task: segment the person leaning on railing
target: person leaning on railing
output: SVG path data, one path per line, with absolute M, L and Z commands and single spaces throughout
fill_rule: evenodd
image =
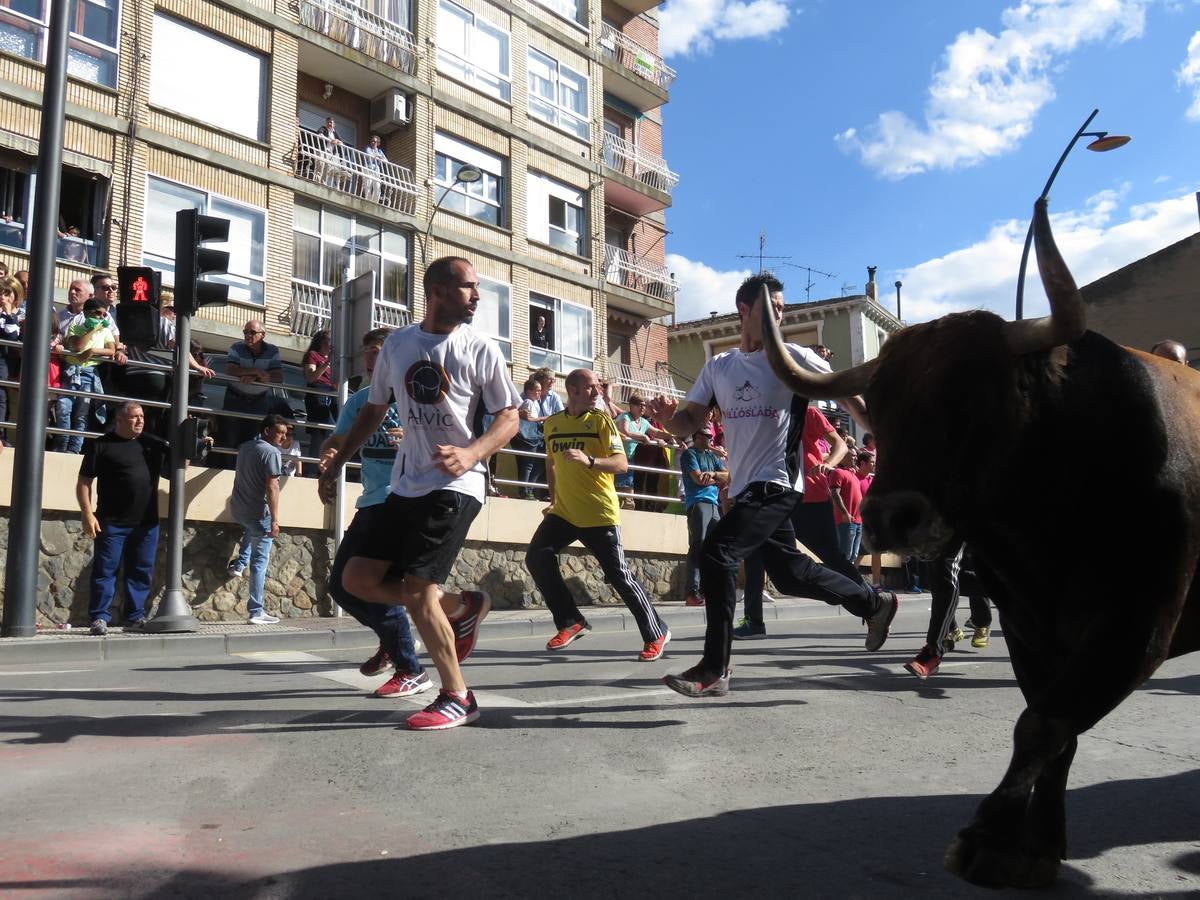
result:
M 18 310 L 24 295 L 23 289 L 16 279 L 8 276 L 0 279 L 0 336 L 6 340 L 21 341 L 21 324 Z M 15 347 L 3 346 L 0 350 L 0 378 L 7 380 L 19 378 L 20 351 Z M 0 386 L 0 421 L 8 421 L 8 389 Z M 6 436 L 5 430 L 0 427 L 0 439 Z
M 102 360 L 111 360 L 118 365 L 125 365 L 127 361 L 123 348 L 107 324 L 107 301 L 93 297 L 84 304 L 81 323 L 69 325 L 65 341 L 66 357 L 65 383 L 74 390 L 96 394 L 103 393 L 104 388 L 96 369 Z M 73 397 L 71 412 L 71 435 L 67 438 L 66 452 L 80 453 L 84 444 L 82 432 L 86 430 L 93 401 L 86 397 Z M 95 416 L 99 424 L 103 425 L 108 417 L 101 401 L 96 407 Z

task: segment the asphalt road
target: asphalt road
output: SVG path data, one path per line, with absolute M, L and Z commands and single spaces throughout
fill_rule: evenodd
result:
M 858 621 L 844 615 L 777 623 L 769 640 L 735 645 L 733 692 L 728 698 L 689 700 L 669 692 L 658 679 L 698 658 L 701 629 L 680 629 L 662 662 L 639 664 L 630 633 L 593 633 L 559 656 L 544 651 L 544 637 L 483 641 L 466 667 L 484 714 L 477 725 L 441 733 L 408 733 L 402 720 L 433 695 L 407 702 L 375 700 L 363 692 L 383 679 L 363 679 L 356 670 L 365 650 L 287 651 L 163 661 L 0 665 L 0 898 L 239 898 L 750 897 L 880 898 L 1006 896 L 969 887 L 941 870 L 943 849 L 1007 765 L 1012 724 L 1022 705 L 1000 637 L 986 650 L 955 653 L 925 685 L 901 669 L 922 641 L 928 602 L 905 609 L 883 651 L 866 654 Z M 1200 889 L 1199 654 L 1166 664 L 1156 679 L 1080 741 L 1069 793 L 1071 855 L 1051 896 L 1196 897 Z

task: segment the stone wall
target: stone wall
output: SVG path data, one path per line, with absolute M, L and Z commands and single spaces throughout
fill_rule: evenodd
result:
M 92 541 L 83 534 L 79 516 L 47 511 L 43 514 L 38 582 L 38 622 L 45 628 L 68 622 L 76 626 L 87 625 Z M 329 615 L 331 608 L 325 582 L 335 547 L 327 532 L 315 530 L 285 530 L 275 542 L 266 581 L 266 609 L 283 618 Z M 194 615 L 203 622 L 238 621 L 246 618 L 246 578 L 232 579 L 225 569 L 240 536 L 240 527 L 222 524 L 195 523 L 185 529 L 183 590 L 192 600 Z M 457 562 L 446 588 L 452 591 L 475 586 L 491 593 L 496 608 L 532 608 L 544 605 L 524 566 L 524 545 L 468 543 Z M 656 601 L 683 599 L 684 558 L 626 553 L 631 568 Z M 576 546 L 565 551 L 561 560 L 566 581 L 580 603 L 617 604 L 621 602 L 605 582 L 592 556 Z M 165 571 L 165 541 L 160 541 L 153 600 L 161 596 Z M 0 519 L 0 558 L 6 557 L 8 540 L 7 509 Z M 115 623 L 121 623 L 120 607 L 115 600 L 112 610 Z M 4 582 L 0 577 L 0 608 Z

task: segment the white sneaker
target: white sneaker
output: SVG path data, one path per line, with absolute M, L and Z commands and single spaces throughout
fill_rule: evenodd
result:
M 245 567 L 239 564 L 236 559 L 230 561 L 227 565 L 227 573 L 234 578 L 239 578 L 245 573 Z
M 280 619 L 264 612 L 252 617 L 248 619 L 249 624 L 264 625 L 278 624 Z

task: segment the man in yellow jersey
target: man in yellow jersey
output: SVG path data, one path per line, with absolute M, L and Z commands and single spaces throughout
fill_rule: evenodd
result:
M 651 662 L 660 658 L 672 634 L 655 610 L 645 589 L 635 580 L 625 559 L 620 534 L 619 504 L 613 476 L 627 471 L 628 465 L 620 433 L 608 415 L 594 408 L 601 389 L 594 372 L 577 368 L 566 377 L 567 407 L 544 421 L 547 479 L 552 500 L 544 519 L 532 538 L 525 563 L 553 615 L 558 632 L 547 644 L 547 650 L 561 650 L 591 629 L 565 584 L 557 555 L 577 538 L 595 557 L 609 582 L 633 614 L 645 643 L 638 659 Z

